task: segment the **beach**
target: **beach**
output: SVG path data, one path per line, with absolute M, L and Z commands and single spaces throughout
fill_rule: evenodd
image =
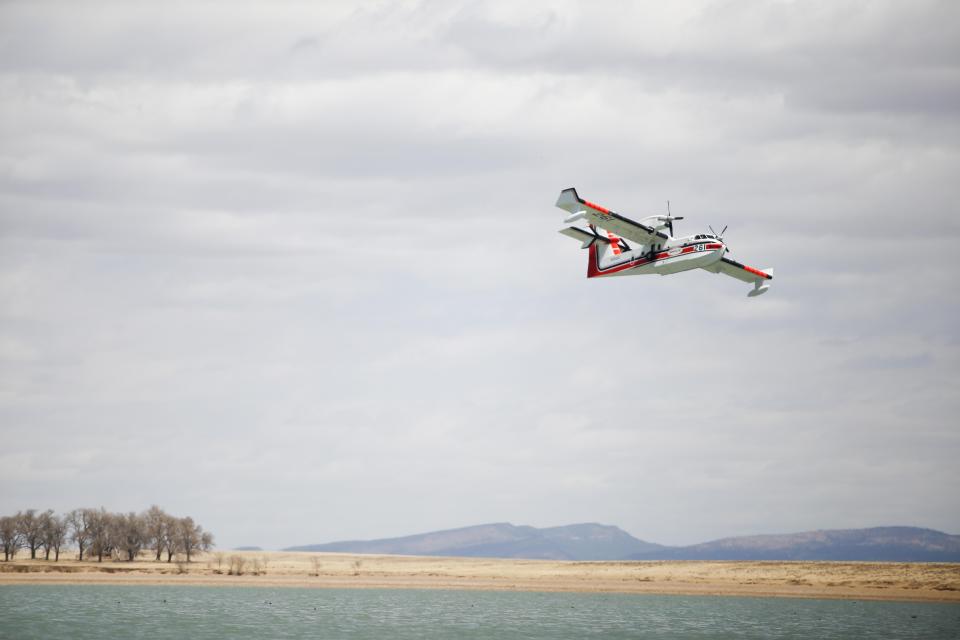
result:
M 587 562 L 482 558 L 429 557 L 260 551 L 218 551 L 198 555 L 190 561 L 157 562 L 146 552 L 134 561 L 77 561 L 75 550 L 61 555 L 61 561 L 30 560 L 21 554 L 12 561 L 0 563 L 0 584 L 147 584 L 343 588 L 430 589 L 746 596 L 942 602 L 960 603 L 960 564 L 843 562 L 641 561 Z

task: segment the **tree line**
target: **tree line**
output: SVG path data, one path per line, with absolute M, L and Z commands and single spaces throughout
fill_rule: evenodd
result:
M 209 551 L 213 546 L 213 536 L 189 517 L 177 518 L 155 505 L 140 513 L 113 513 L 103 509 L 85 508 L 58 515 L 52 510 L 38 512 L 34 509 L 19 512 L 15 515 L 0 517 L 0 543 L 3 547 L 4 561 L 12 560 L 20 549 L 28 549 L 33 560 L 42 552 L 44 559 L 58 561 L 61 551 L 70 542 L 79 550 L 79 560 L 95 558 L 101 563 L 105 556 L 114 560 L 132 561 L 144 550 L 154 550 L 156 561 L 161 561 L 165 553 L 167 563 L 182 553 L 190 563 L 191 555 L 199 551 Z

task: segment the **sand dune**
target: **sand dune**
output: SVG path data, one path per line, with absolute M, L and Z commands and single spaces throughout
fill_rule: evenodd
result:
M 413 588 L 769 596 L 960 602 L 960 564 L 805 562 L 722 562 L 700 561 L 615 562 L 567 562 L 530 560 L 358 555 L 300 552 L 216 552 L 200 555 L 190 563 L 155 562 L 146 553 L 133 562 L 81 562 L 71 559 L 58 562 L 20 559 L 0 564 L 0 584 L 180 584 L 242 586 L 281 586 L 331 588 Z M 231 558 L 235 574 L 237 557 L 243 560 L 242 575 L 231 575 Z

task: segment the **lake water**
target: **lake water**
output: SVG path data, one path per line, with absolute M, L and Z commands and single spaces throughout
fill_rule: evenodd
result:
M 321 638 L 378 639 L 451 638 L 457 639 L 672 638 L 960 638 L 960 605 L 949 604 L 721 597 L 418 590 L 354 590 L 275 588 L 159 586 L 28 586 L 0 586 L 0 638 L 34 639 L 69 638 Z

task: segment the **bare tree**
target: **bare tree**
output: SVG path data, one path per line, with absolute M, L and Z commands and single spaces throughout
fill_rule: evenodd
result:
M 0 543 L 2 543 L 4 554 L 4 561 L 6 562 L 14 558 L 17 550 L 22 546 L 23 541 L 18 522 L 18 518 L 14 516 L 4 516 L 0 518 Z
M 158 563 L 161 559 L 161 555 L 167 543 L 169 516 L 158 505 L 152 505 L 143 515 L 145 537 L 147 546 L 153 546 L 156 552 L 155 558 Z
M 75 509 L 67 515 L 67 520 L 70 530 L 70 539 L 78 545 L 79 553 L 79 561 L 83 560 L 84 551 L 89 545 L 91 541 L 91 514 L 96 512 L 93 509 L 86 508 L 82 509 Z
M 212 533 L 208 531 L 203 531 L 201 535 L 201 540 L 199 548 L 202 552 L 207 552 L 214 548 L 214 537 Z
M 51 548 L 47 543 L 47 534 L 50 528 L 54 513 L 51 509 L 37 515 L 39 534 L 39 546 L 44 550 L 44 560 L 49 561 L 49 559 Z
M 43 538 L 43 517 L 37 515 L 35 509 L 29 509 L 24 512 L 18 512 L 17 517 L 24 544 L 30 551 L 30 555 L 31 559 L 36 559 L 36 551 L 41 546 Z M 50 510 L 47 514 L 53 514 Z
M 163 547 L 167 554 L 167 562 L 170 563 L 174 555 L 180 551 L 180 543 L 178 533 L 179 530 L 178 519 L 168 514 L 164 514 Z
M 39 513 L 34 509 L 19 512 L 14 516 L 3 516 L 0 525 L 0 536 L 4 549 L 4 562 L 12 559 L 20 548 L 25 547 L 31 549 L 31 559 L 36 559 L 38 549 L 43 548 L 45 560 L 50 560 L 51 550 L 55 555 L 55 560 L 59 560 L 60 551 L 68 538 L 77 544 L 81 561 L 95 554 L 99 562 L 106 556 L 133 562 L 144 548 L 154 547 L 158 561 L 166 550 L 168 563 L 179 553 L 184 553 L 188 563 L 198 551 L 208 551 L 213 548 L 214 538 L 191 518 L 174 518 L 155 505 L 141 514 L 131 512 L 124 514 L 111 513 L 102 507 L 98 509 L 88 508 L 76 509 L 60 517 L 51 510 Z
M 113 541 L 111 537 L 112 532 L 111 527 L 113 514 L 108 513 L 102 506 L 100 510 L 89 509 L 88 520 L 90 527 L 90 551 L 91 555 L 97 555 L 98 562 L 102 562 L 104 555 L 110 556 L 113 546 Z
M 47 516 L 44 520 L 43 539 L 42 543 L 45 551 L 45 559 L 48 560 L 52 549 L 55 553 L 55 561 L 59 561 L 59 556 L 60 550 L 67 538 L 68 532 L 68 527 L 66 517 L 61 517 L 56 515 L 51 512 L 47 512 Z
M 213 547 L 213 536 L 208 532 L 204 532 L 202 527 L 194 522 L 191 517 L 184 517 L 177 521 L 176 536 L 179 549 L 185 553 L 187 562 L 190 562 L 192 553 L 199 551 L 206 551 Z
M 123 515 L 114 515 L 112 523 L 114 533 L 113 538 L 114 548 L 126 555 L 126 561 L 134 561 L 146 542 L 145 525 L 143 519 L 133 511 Z

